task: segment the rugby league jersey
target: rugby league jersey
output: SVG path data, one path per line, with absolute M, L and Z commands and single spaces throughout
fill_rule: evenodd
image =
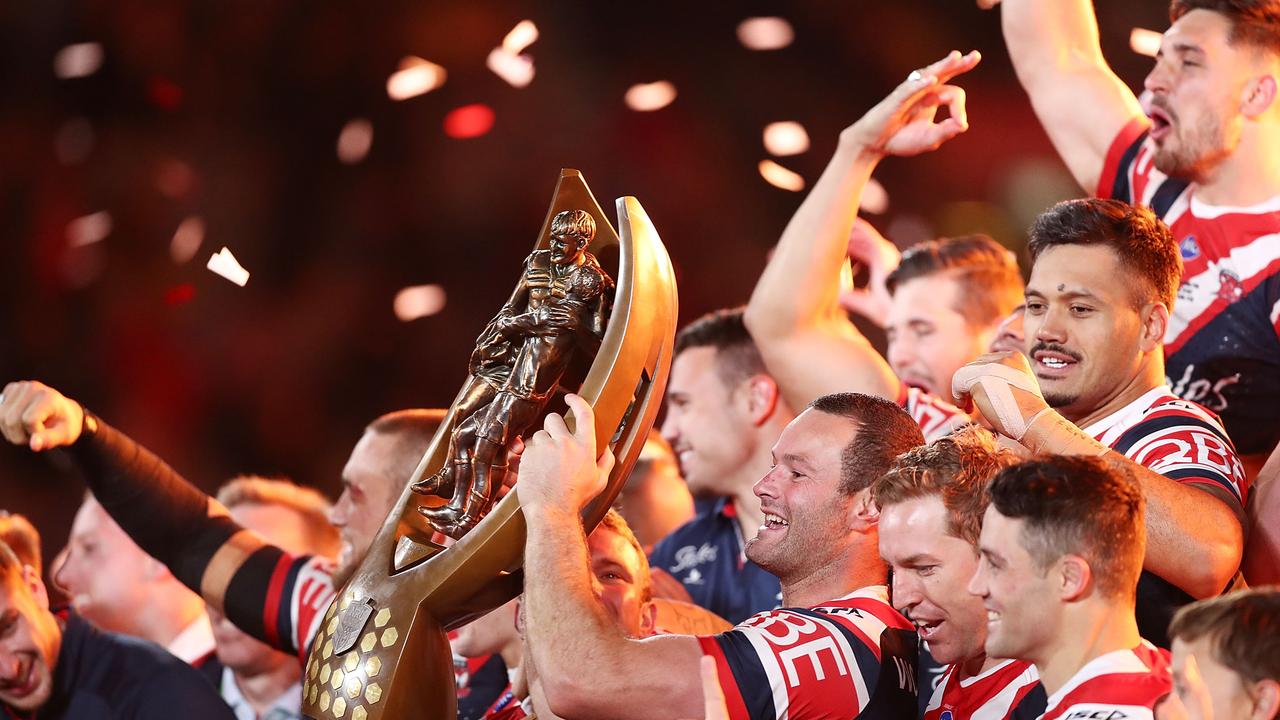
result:
M 1248 491 L 1248 483 L 1243 467 L 1225 430 L 1213 414 L 1195 403 L 1180 399 L 1164 385 L 1151 390 L 1116 412 L 1086 427 L 1082 430 L 1113 450 L 1165 477 L 1184 484 L 1221 488 L 1237 512 L 1242 512 Z M 1168 647 L 1167 626 L 1177 608 L 1194 600 L 1188 594 L 1164 580 L 1144 570 L 1138 584 L 1137 613 L 1140 634 L 1161 647 Z
M 1043 720 L 1087 719 L 1091 718 L 1135 720 L 1153 720 L 1154 707 L 1172 688 L 1169 653 L 1144 641 L 1137 648 L 1107 653 L 1089 662 L 1049 698 Z
M 1280 196 L 1251 207 L 1210 206 L 1196 199 L 1196 184 L 1167 177 L 1153 166 L 1154 145 L 1148 140 L 1149 121 L 1140 116 L 1129 123 L 1112 142 L 1096 194 L 1151 207 L 1170 227 L 1179 245 L 1184 265 L 1182 280 L 1165 338 L 1166 372 L 1171 389 L 1179 396 L 1202 404 L 1220 415 L 1242 454 L 1267 453 L 1280 438 L 1280 301 Z
M 1022 661 L 1006 660 L 975 676 L 961 679 L 956 678 L 958 665 L 948 666 L 939 685 L 934 691 L 923 716 L 925 720 L 1035 720 L 1045 711 L 1046 697 L 1034 665 Z
M 915 664 L 917 639 L 913 626 L 888 603 L 888 589 L 883 586 L 872 586 L 812 608 L 786 608 L 756 614 L 725 634 L 698 638 L 704 654 L 714 657 L 730 720 L 811 720 L 822 718 L 894 720 L 916 716 Z

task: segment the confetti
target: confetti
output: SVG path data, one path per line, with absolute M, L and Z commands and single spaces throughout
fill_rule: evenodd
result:
M 336 150 L 338 158 L 343 164 L 355 164 L 364 160 L 370 150 L 373 139 L 373 129 L 370 121 L 363 118 L 357 118 L 347 122 L 340 132 L 337 142 Z
M 224 247 L 217 253 L 213 254 L 207 264 L 209 270 L 242 287 L 246 285 L 249 278 L 249 272 L 242 267 L 228 248 Z
M 791 44 L 794 38 L 794 32 L 789 22 L 782 18 L 776 17 L 753 17 L 742 21 L 737 28 L 737 36 L 742 45 L 748 49 L 761 51 L 774 50 L 784 48 Z
M 443 85 L 448 74 L 443 67 L 419 57 L 409 56 L 402 60 L 397 71 L 388 78 L 386 87 L 388 95 L 392 100 L 401 101 L 427 93 Z
M 761 175 L 768 183 L 781 189 L 797 192 L 804 189 L 805 183 L 803 177 L 771 160 L 760 160 L 758 168 Z
M 1155 57 L 1159 51 L 1162 38 L 1162 34 L 1158 32 L 1147 29 L 1139 28 L 1132 28 L 1130 35 L 1130 45 L 1132 50 L 1138 54 L 1151 57 Z
M 517 88 L 522 88 L 527 86 L 532 82 L 535 72 L 532 59 L 528 56 L 512 53 L 502 46 L 491 51 L 486 60 L 486 65 L 489 70 L 509 84 Z
M 675 86 L 667 81 L 657 81 L 657 82 L 634 85 L 628 89 L 625 95 L 625 103 L 630 109 L 643 112 L 660 110 L 670 104 L 676 99 L 677 93 Z
M 69 223 L 66 230 L 66 237 L 71 247 L 81 247 L 99 242 L 106 238 L 111 232 L 113 225 L 113 219 L 109 212 L 101 211 L 77 218 Z
M 170 248 L 171 259 L 177 264 L 184 264 L 190 261 L 195 255 L 204 239 L 205 233 L 205 224 L 199 216 L 192 216 L 183 220 L 179 225 L 171 241 Z
M 56 77 L 63 79 L 86 77 L 93 74 L 101 67 L 103 59 L 103 50 L 101 44 L 94 42 L 87 42 L 70 45 L 63 48 L 55 55 L 53 64 Z
M 393 302 L 393 310 L 397 318 L 402 321 L 407 322 L 436 314 L 442 310 L 446 303 L 446 292 L 440 285 L 430 284 L 403 288 L 397 293 Z
M 805 129 L 800 123 L 792 121 L 772 122 L 764 129 L 763 140 L 766 150 L 772 154 L 779 157 L 800 154 L 805 152 L 809 149 L 810 141 Z
M 526 19 L 519 22 L 504 38 L 502 42 L 502 49 L 513 55 L 518 55 L 539 38 L 539 32 L 537 26 L 530 20 Z

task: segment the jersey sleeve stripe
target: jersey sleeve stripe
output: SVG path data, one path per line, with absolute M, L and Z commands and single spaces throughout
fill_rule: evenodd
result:
M 281 554 L 272 573 L 267 591 L 264 607 L 263 627 L 268 643 L 274 647 L 280 647 L 280 637 L 289 637 L 289 633 L 281 627 L 279 622 L 282 614 L 280 611 L 281 599 L 286 582 L 296 577 L 296 570 L 291 572 L 293 564 L 287 555 Z M 283 615 L 288 616 L 287 609 Z
M 1155 415 L 1139 422 L 1127 430 L 1120 436 L 1112 447 L 1117 452 L 1125 454 L 1142 440 L 1167 430 L 1204 430 L 1213 434 L 1228 447 L 1233 447 L 1224 430 L 1216 423 L 1182 412 L 1161 415 L 1159 409 Z
M 732 677 L 746 717 L 758 719 L 780 717 L 775 700 L 775 690 L 782 689 L 785 708 L 785 687 L 775 666 L 772 673 L 764 665 L 765 656 L 757 648 L 749 632 L 742 630 L 733 630 L 714 637 L 719 653 Z M 771 651 L 766 648 L 767 658 L 776 661 Z
M 249 556 L 241 565 L 228 583 L 224 598 L 224 613 L 233 624 L 278 649 L 292 652 L 292 648 L 286 648 L 287 638 L 276 638 L 272 640 L 265 624 L 265 600 L 274 573 L 281 558 L 287 556 L 278 548 L 271 546 L 263 546 Z
M 1095 193 L 1098 197 L 1119 199 L 1132 203 L 1132 188 L 1129 181 L 1128 170 L 1133 164 L 1138 152 L 1146 138 L 1149 125 L 1147 119 L 1141 116 L 1135 116 L 1124 127 L 1113 141 L 1108 151 Z

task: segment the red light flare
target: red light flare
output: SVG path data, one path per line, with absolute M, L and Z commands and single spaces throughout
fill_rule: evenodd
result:
M 457 139 L 466 139 L 479 137 L 489 132 L 494 125 L 495 117 L 493 110 L 483 103 L 476 103 L 456 108 L 445 116 L 443 123 L 445 133 L 450 137 Z

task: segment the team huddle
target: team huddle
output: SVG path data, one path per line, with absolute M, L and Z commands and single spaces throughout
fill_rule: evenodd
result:
M 707 314 L 679 330 L 651 475 L 678 468 L 684 482 L 645 494 L 637 478 L 594 532 L 584 533 L 581 512 L 601 491 L 614 457 L 596 444 L 589 404 L 566 394 L 579 431 L 554 412 L 524 442 L 516 481 L 527 528 L 522 596 L 458 631 L 454 653 L 508 669 L 491 692 L 460 682 L 458 698 L 480 701 L 470 717 L 509 718 L 1148 718 L 1280 718 L 1280 588 L 1280 519 L 1280 417 L 1280 3 L 1275 0 L 1172 0 L 1171 24 L 1139 99 L 1103 61 L 1092 6 L 1085 0 L 980 0 L 997 5 L 1013 64 L 1041 122 L 1075 179 L 1093 195 L 1048 207 L 1029 228 L 1027 282 L 1014 255 L 984 235 L 937 239 L 901 252 L 857 216 L 864 187 L 881 160 L 930 152 L 968 130 L 964 90 L 954 81 L 980 64 L 978 53 L 954 53 L 915 72 L 842 133 L 830 163 L 785 229 L 746 306 Z M 203 603 L 217 630 L 217 670 L 200 678 L 201 652 L 176 657 L 110 631 L 128 630 L 98 602 L 52 611 L 27 526 L 0 522 L 0 699 L 10 717 L 163 717 L 179 706 L 197 717 L 300 718 L 301 667 L 329 603 L 360 562 L 443 417 L 438 411 L 406 410 L 379 417 L 364 430 L 343 472 L 344 493 L 333 508 L 287 483 L 260 479 L 212 499 L 150 452 L 58 390 L 29 380 L 7 384 L 0 398 L 0 428 L 9 441 L 38 452 L 63 447 L 83 472 L 91 494 L 80 514 L 109 523 L 161 565 L 179 603 Z M 275 505 L 331 534 L 288 533 L 256 511 Z M 76 529 L 56 575 L 74 600 L 94 593 L 75 589 Z M 889 349 L 882 357 L 850 318 L 851 311 L 886 329 Z M 851 289 L 844 279 L 851 258 L 869 269 L 870 285 Z M 148 639 L 174 650 L 185 620 Z M 263 648 L 249 658 L 235 633 Z M 706 500 L 695 515 L 688 493 Z

